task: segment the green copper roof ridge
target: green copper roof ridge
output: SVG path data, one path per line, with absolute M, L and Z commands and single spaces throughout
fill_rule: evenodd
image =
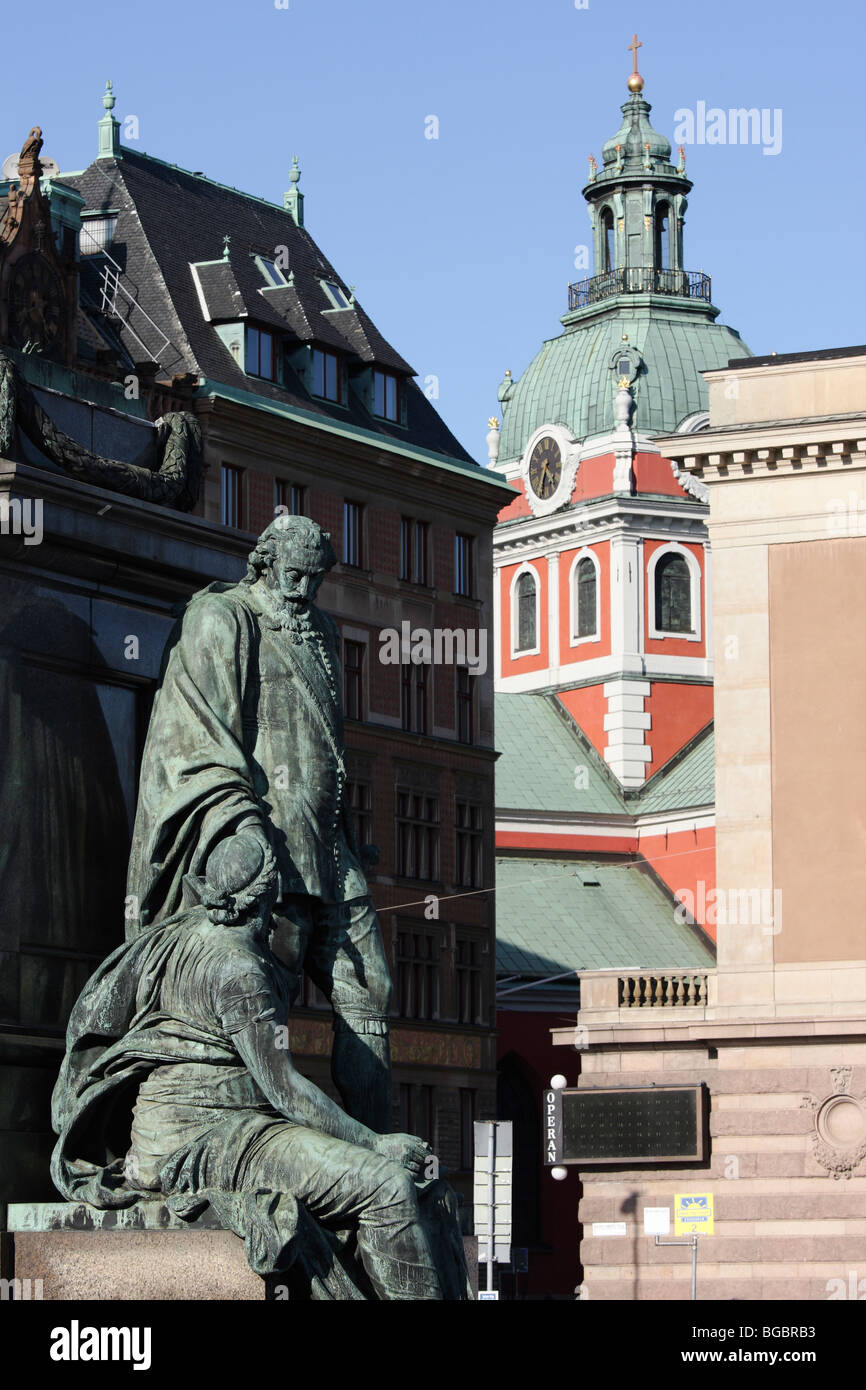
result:
M 428 462 L 500 488 L 511 497 L 515 495 L 509 483 L 496 472 L 476 463 L 466 463 L 453 456 L 443 455 L 416 445 L 407 445 L 360 426 L 340 424 L 315 412 L 264 397 L 202 376 L 197 390 L 203 395 L 222 398 L 241 404 L 248 404 L 267 413 L 294 420 L 342 437 L 359 439 L 387 452 L 413 458 L 420 462 Z
M 189 170 L 184 167 L 148 153 L 120 145 L 118 150 L 122 154 L 131 155 L 140 160 L 156 164 L 184 175 L 188 177 L 261 204 L 282 214 L 300 231 L 307 231 L 303 224 L 299 227 L 288 210 L 280 203 L 276 203 L 260 195 L 255 195 L 235 186 L 225 184 L 205 174 Z M 93 161 L 84 172 L 88 171 L 97 161 Z

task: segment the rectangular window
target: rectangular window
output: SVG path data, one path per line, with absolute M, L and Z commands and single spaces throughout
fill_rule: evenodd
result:
M 373 375 L 373 413 L 379 417 L 397 422 L 400 417 L 400 384 L 399 379 L 390 373 L 374 370 Z
M 458 533 L 455 537 L 455 581 L 454 590 L 456 594 L 469 597 L 473 596 L 473 536 Z
M 456 800 L 455 807 L 456 863 L 455 874 L 455 883 L 459 886 L 473 888 L 483 886 L 483 848 L 482 809 L 479 804 Z
M 397 788 L 396 839 L 396 873 L 400 876 L 425 881 L 438 881 L 440 872 L 440 817 L 438 796 Z
M 314 348 L 312 355 L 312 377 L 311 394 L 339 403 L 342 399 L 342 380 L 341 361 L 335 354 Z
M 271 380 L 274 376 L 274 364 L 275 358 L 272 334 L 247 325 L 245 331 L 245 370 L 247 374 Z
M 400 1132 L 416 1135 L 434 1145 L 433 1086 L 400 1082 L 398 1092 L 399 1118 Z
M 438 990 L 439 950 L 438 937 L 432 934 L 405 929 L 397 931 L 396 944 L 396 974 L 398 1011 L 401 1017 L 419 1020 L 431 1020 L 438 1010 Z
M 457 1022 L 468 1025 L 476 1025 L 483 1022 L 482 1012 L 483 1002 L 482 992 L 483 978 L 483 970 L 480 939 L 458 936 L 456 954 L 456 1000 Z
M 403 517 L 400 522 L 400 569 L 399 576 L 401 580 L 410 581 L 412 577 L 412 551 L 413 523 L 409 518 Z
M 223 464 L 221 471 L 221 519 L 224 525 L 240 528 L 243 526 L 242 488 L 243 470 L 231 465 Z
M 275 480 L 274 487 L 274 515 L 288 515 L 297 516 L 306 514 L 306 489 L 303 485 L 290 484 L 283 480 Z
M 457 734 L 459 741 L 469 744 L 473 742 L 474 731 L 473 708 L 473 678 L 466 666 L 456 666 L 457 727 Z
M 343 526 L 343 563 L 357 567 L 362 567 L 362 544 L 363 540 L 362 525 L 362 504 L 347 499 L 344 503 Z
M 428 526 L 426 522 L 403 517 L 400 523 L 400 579 L 426 586 L 428 582 Z
M 359 781 L 348 781 L 346 787 L 346 802 L 352 815 L 354 816 L 358 841 L 361 846 L 372 842 L 372 789 L 370 783 Z
M 476 1112 L 476 1091 L 460 1087 L 460 1170 L 471 1172 L 474 1168 L 474 1127 Z
M 85 256 L 96 255 L 108 249 L 111 245 L 114 237 L 117 221 L 117 215 L 109 215 L 91 218 L 86 218 L 82 222 L 79 240 L 80 255 Z
M 401 721 L 403 730 L 424 734 L 428 733 L 429 679 L 430 666 L 426 663 L 418 664 L 406 662 L 401 665 Z
M 356 641 L 345 640 L 344 645 L 343 671 L 344 675 L 344 709 L 347 718 L 359 720 L 363 718 L 363 670 L 364 644 Z

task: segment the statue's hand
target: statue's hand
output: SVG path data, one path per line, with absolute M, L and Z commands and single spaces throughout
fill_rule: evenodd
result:
M 368 843 L 360 847 L 360 860 L 361 866 L 365 874 L 366 874 L 379 863 L 380 857 L 380 849 L 378 845 L 372 843 Z
M 399 1133 L 377 1136 L 373 1149 L 382 1156 L 397 1161 L 410 1171 L 414 1177 L 420 1177 L 431 1151 L 430 1145 L 417 1136 Z

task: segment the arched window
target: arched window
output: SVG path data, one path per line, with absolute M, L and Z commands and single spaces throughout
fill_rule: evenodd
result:
M 515 589 L 515 599 L 517 610 L 517 640 L 515 650 L 520 651 L 533 650 L 537 645 L 537 625 L 536 580 L 531 573 L 525 572 L 519 576 Z
M 693 633 L 691 581 L 689 566 L 685 558 L 679 553 L 669 553 L 662 556 L 655 568 L 655 627 L 661 633 Z
M 670 257 L 670 208 L 667 203 L 663 203 L 657 208 L 655 222 L 655 261 L 657 269 L 669 269 L 671 264 Z
M 575 590 L 576 638 L 584 638 L 597 636 L 597 581 L 596 566 L 589 557 L 585 556 L 578 562 L 575 573 Z
M 602 273 L 610 272 L 615 269 L 616 263 L 615 243 L 613 213 L 609 207 L 604 207 L 601 214 L 602 256 Z

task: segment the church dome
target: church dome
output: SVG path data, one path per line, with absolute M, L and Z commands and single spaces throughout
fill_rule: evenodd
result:
M 499 465 L 520 458 L 533 432 L 544 424 L 562 424 L 579 442 L 613 430 L 619 358 L 627 355 L 633 362 L 632 389 L 636 405 L 631 428 L 648 435 L 674 433 L 688 416 L 708 409 L 707 389 L 700 372 L 727 366 L 729 359 L 752 355 L 735 330 L 679 308 L 621 305 L 618 309 L 585 322 L 544 343 L 536 356 L 512 387 L 504 407 L 499 452 Z
M 734 330 L 716 321 L 720 311 L 712 304 L 710 275 L 686 268 L 683 228 L 691 182 L 686 176 L 684 149 L 675 168 L 670 164 L 671 144 L 649 124 L 650 105 L 642 96 L 643 82 L 635 62 L 619 132 L 603 146 L 603 168 L 591 157 L 589 180 L 582 192 L 589 206 L 596 274 L 569 286 L 569 309 L 562 319 L 563 334 L 546 342 L 517 381 L 508 374 L 498 391 L 503 416 L 498 455 L 500 465 L 520 459 L 530 438 L 542 425 L 561 425 L 580 443 L 616 428 L 615 402 L 618 383 L 625 377 L 635 400 L 632 429 L 649 436 L 673 433 L 690 417 L 706 412 L 709 396 L 701 372 L 725 367 L 730 359 L 753 355 Z M 635 36 L 631 51 L 640 47 Z
M 622 106 L 623 122 L 616 134 L 602 146 L 602 155 L 605 173 L 619 164 L 617 146 L 621 147 L 624 168 L 622 172 L 629 172 L 632 167 L 637 173 L 643 170 L 648 146 L 649 157 L 655 166 L 658 162 L 670 166 L 671 143 L 651 126 L 649 119 L 650 105 L 640 94 L 635 94 Z

